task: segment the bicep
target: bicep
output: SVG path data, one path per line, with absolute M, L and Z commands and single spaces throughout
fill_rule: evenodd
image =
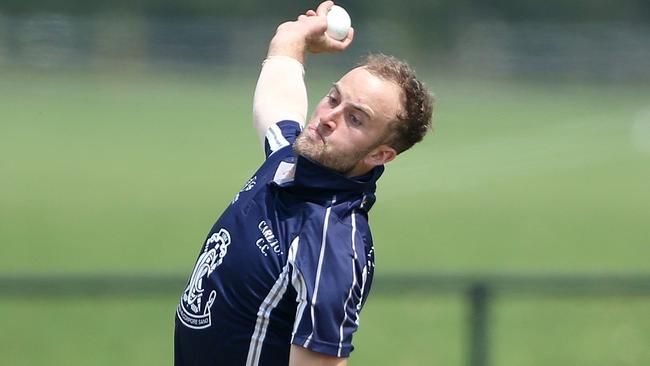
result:
M 347 358 L 341 358 L 320 353 L 312 351 L 300 346 L 295 345 L 291 345 L 290 353 L 289 366 L 347 366 Z

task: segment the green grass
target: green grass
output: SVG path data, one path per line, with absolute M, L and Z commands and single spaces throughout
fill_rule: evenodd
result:
M 21 299 L 10 299 L 0 302 L 1 314 L 12 314 L 13 320 L 3 324 L 0 341 L 7 352 L 3 352 L 3 364 L 19 366 L 40 364 L 61 365 L 163 365 L 171 363 L 173 348 L 173 316 L 178 298 L 174 296 L 146 299 L 58 299 L 45 302 Z M 434 360 L 438 364 L 451 365 L 461 363 L 462 327 L 459 302 L 452 298 L 420 298 L 416 303 L 379 296 L 364 311 L 362 321 L 365 332 L 360 332 L 355 341 L 356 348 L 351 357 L 351 363 L 361 365 L 385 364 L 396 365 L 420 365 L 423 359 Z M 413 327 L 447 328 L 446 332 L 433 332 L 425 338 L 412 333 Z M 406 320 L 393 316 L 397 312 L 404 312 L 410 315 Z M 38 345 L 38 351 L 34 351 L 34 345 Z M 395 334 L 404 335 L 396 339 Z
M 511 298 L 502 300 L 495 304 L 492 320 L 494 324 L 491 340 L 494 347 L 493 355 L 494 365 L 519 365 L 523 366 L 568 364 L 583 366 L 605 366 L 614 365 L 629 366 L 646 365 L 650 363 L 650 350 L 647 346 L 650 338 L 650 324 L 647 320 L 648 298 L 631 298 L 602 299 L 584 298 L 554 299 L 541 298 Z
M 578 273 L 648 273 L 650 194 L 650 91 L 636 86 L 469 81 L 448 79 L 429 81 L 438 96 L 436 133 L 389 165 L 379 184 L 378 199 L 371 215 L 379 273 L 407 272 Z M 53 73 L 8 69 L 0 79 L 0 274 L 129 273 L 166 273 L 188 275 L 202 240 L 215 219 L 263 158 L 251 125 L 251 103 L 256 69 L 249 76 L 200 73 Z M 129 301 L 102 298 L 71 300 L 0 299 L 1 343 L 9 348 L 13 365 L 50 364 L 169 364 L 171 353 L 171 320 L 176 298 Z M 521 300 L 504 297 L 495 302 L 493 335 L 495 364 L 504 365 L 629 365 L 647 364 L 650 358 L 642 346 L 650 341 L 647 307 L 650 300 L 576 299 Z M 399 295 L 370 297 L 351 362 L 358 365 L 456 365 L 464 363 L 465 308 L 460 298 Z M 324 72 L 328 78 L 309 76 L 312 102 L 321 97 L 336 74 Z M 631 345 L 630 355 L 609 344 Z
M 450 296 L 433 297 L 429 296 L 402 296 L 395 294 L 390 296 L 382 295 L 374 297 L 366 304 L 361 315 L 360 330 L 354 339 L 355 350 L 350 357 L 350 365 L 393 365 L 397 366 L 434 365 L 461 365 L 466 363 L 466 356 L 463 350 L 465 343 L 465 317 L 462 299 Z
M 166 296 L 150 299 L 62 299 L 43 301 L 31 299 L 6 299 L 0 302 L 0 313 L 12 319 L 3 322 L 0 341 L 3 346 L 3 363 L 17 366 L 41 364 L 60 365 L 162 365 L 171 363 L 173 348 L 173 317 L 177 296 Z M 591 366 L 610 365 L 635 366 L 649 364 L 650 358 L 646 342 L 650 337 L 650 322 L 640 317 L 647 313 L 648 298 L 603 299 L 577 298 L 560 299 L 515 297 L 497 300 L 490 314 L 491 330 L 490 334 L 491 356 L 494 365 L 541 366 L 563 364 Z M 462 365 L 467 363 L 466 334 L 466 310 L 460 298 L 449 296 L 430 297 L 426 296 L 407 297 L 379 295 L 372 298 L 362 313 L 361 330 L 355 337 L 355 349 L 350 358 L 350 365 Z
M 262 159 L 250 123 L 250 104 L 254 79 L 235 80 L 221 76 L 49 74 L 12 73 L 0 80 L 0 167 L 2 172 L 0 196 L 0 267 L 5 272 L 97 272 L 128 271 L 185 273 L 207 229 Z M 445 81 L 432 86 L 439 96 L 436 134 L 390 165 L 380 183 L 372 218 L 380 268 L 389 271 L 415 270 L 420 271 L 490 271 L 635 272 L 647 270 L 649 228 L 644 224 L 650 216 L 650 153 L 634 148 L 632 132 L 636 115 L 647 108 L 648 91 L 602 86 L 562 86 L 518 84 L 469 84 Z M 326 89 L 326 82 L 317 79 L 313 99 Z
M 132 300 L 101 298 L 87 299 L 66 299 L 43 301 L 28 299 L 6 299 L 0 302 L 0 310 L 4 316 L 11 316 L 11 321 L 3 321 L 3 330 L 0 334 L 3 352 L 3 364 L 21 366 L 44 364 L 53 365 L 164 365 L 172 363 L 173 345 L 173 319 L 175 305 L 170 298 L 155 298 L 144 300 Z

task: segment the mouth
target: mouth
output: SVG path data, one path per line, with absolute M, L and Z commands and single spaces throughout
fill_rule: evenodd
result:
M 318 130 L 317 126 L 313 124 L 308 127 L 308 128 L 313 136 L 319 139 L 325 144 L 325 140 Z

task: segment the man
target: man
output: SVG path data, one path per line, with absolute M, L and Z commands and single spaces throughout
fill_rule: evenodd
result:
M 266 160 L 239 192 L 208 234 L 176 313 L 175 365 L 292 365 L 345 365 L 352 348 L 352 335 L 359 325 L 359 313 L 368 295 L 373 277 L 374 253 L 367 217 L 374 200 L 375 183 L 383 171 L 383 165 L 421 139 L 430 127 L 432 98 L 405 63 L 386 56 L 374 56 L 342 77 L 318 104 L 306 128 L 307 97 L 303 80 L 306 53 L 343 51 L 352 43 L 353 29 L 345 40 L 337 41 L 326 35 L 326 13 L 334 3 L 327 1 L 293 21 L 280 25 L 271 43 L 257 83 L 254 99 L 254 125 L 264 144 Z

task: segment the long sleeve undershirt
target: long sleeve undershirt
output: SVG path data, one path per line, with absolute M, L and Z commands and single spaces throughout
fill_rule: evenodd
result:
M 308 101 L 304 78 L 304 66 L 297 60 L 287 56 L 271 56 L 264 60 L 255 90 L 253 104 L 253 121 L 255 129 L 262 143 L 267 130 L 271 125 L 282 120 L 294 120 L 304 127 L 307 113 Z

